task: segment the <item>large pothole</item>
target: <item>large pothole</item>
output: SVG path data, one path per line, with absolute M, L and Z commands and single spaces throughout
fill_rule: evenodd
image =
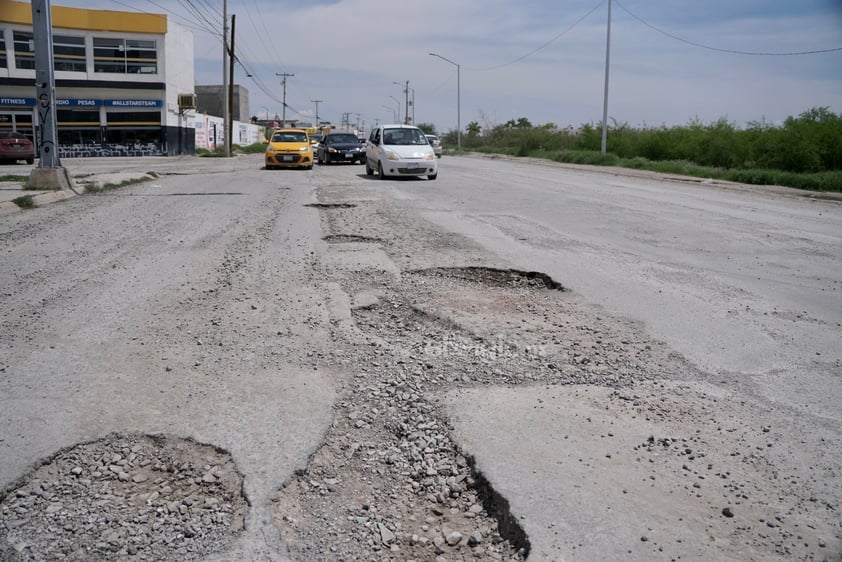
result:
M 564 290 L 563 286 L 548 275 L 541 272 L 474 266 L 466 267 L 444 267 L 410 271 L 409 274 L 445 278 L 451 278 L 466 281 L 480 283 L 488 286 L 499 287 L 525 287 L 537 289 Z
M 318 209 L 322 210 L 329 209 L 342 209 L 355 208 L 357 204 L 349 203 L 323 203 L 315 203 L 305 204 L 304 206 Z
M 242 491 L 243 478 L 226 451 L 188 439 L 138 434 L 112 434 L 100 440 L 76 445 L 58 452 L 0 493 L 0 560 L 112 560 L 130 556 L 132 560 L 199 560 L 212 553 L 224 552 L 244 529 L 244 519 L 248 506 Z
M 323 237 L 323 240 L 331 244 L 354 243 L 381 243 L 382 239 L 352 234 L 332 234 Z

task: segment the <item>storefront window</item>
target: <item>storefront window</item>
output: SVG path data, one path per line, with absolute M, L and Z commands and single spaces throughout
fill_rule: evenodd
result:
M 4 30 L 0 28 L 0 68 L 7 68 L 7 58 L 5 42 Z
M 32 33 L 20 31 L 13 31 L 13 38 L 14 52 L 15 60 L 15 64 L 18 69 L 35 69 L 34 48 L 34 37 Z
M 83 37 L 53 35 L 54 71 L 67 71 L 86 72 L 85 46 Z M 18 69 L 35 69 L 34 44 L 34 37 L 32 32 L 14 31 L 13 36 L 15 64 Z
M 101 143 L 99 112 L 87 110 L 66 109 L 57 111 L 58 137 L 59 146 L 86 145 L 97 145 Z
M 53 35 L 54 67 L 55 71 L 67 71 L 86 72 L 85 48 L 84 38 L 80 37 Z
M 154 74 L 158 73 L 157 64 L 157 51 L 156 40 L 129 40 L 117 38 L 98 38 L 94 37 L 94 65 L 95 72 L 130 74 Z
M 132 112 L 123 111 L 107 113 L 107 143 L 129 146 L 150 145 L 156 145 L 163 142 L 160 112 L 144 111 Z
M 33 139 L 32 112 L 12 112 L 4 111 L 0 113 L 0 131 L 14 131 L 22 133 Z

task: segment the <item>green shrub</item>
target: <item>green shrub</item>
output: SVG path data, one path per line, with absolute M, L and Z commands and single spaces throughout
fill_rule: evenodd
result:
M 22 209 L 31 209 L 36 207 L 33 196 L 29 195 L 17 197 L 11 201 Z
M 263 154 L 266 150 L 267 144 L 260 142 L 241 147 L 238 147 L 241 152 L 247 154 Z
M 750 123 L 743 130 L 723 117 L 708 125 L 695 118 L 682 126 L 630 128 L 627 123 L 612 122 L 607 132 L 607 155 L 601 155 L 602 125 L 584 124 L 577 130 L 556 130 L 554 125 L 533 127 L 525 117 L 479 133 L 478 125 L 471 122 L 468 134 L 461 136 L 463 148 L 479 152 L 545 158 L 561 162 L 609 166 L 616 165 L 695 177 L 728 179 L 746 183 L 782 185 L 821 191 L 842 191 L 842 115 L 836 115 L 827 108 L 813 108 L 776 126 L 763 121 Z M 456 136 L 454 130 L 445 135 L 446 142 L 455 146 Z

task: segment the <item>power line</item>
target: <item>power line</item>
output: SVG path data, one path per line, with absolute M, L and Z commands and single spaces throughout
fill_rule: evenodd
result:
M 756 52 L 719 48 L 694 42 L 677 36 L 663 30 L 649 23 L 630 11 L 618 1 L 614 1 L 630 16 L 644 25 L 657 32 L 680 42 L 693 46 L 713 51 L 726 53 L 753 56 L 798 56 L 842 51 L 842 47 L 806 51 L 790 52 Z
M 188 12 L 192 12 L 195 16 L 206 23 L 207 27 L 203 26 L 205 30 L 212 34 L 216 34 L 217 32 L 218 25 L 210 20 L 202 11 L 195 6 L 191 0 L 177 0 Z
M 601 7 L 604 2 L 600 2 L 573 24 L 547 41 L 531 51 L 509 62 L 494 66 L 483 68 L 467 68 L 463 67 L 464 70 L 477 71 L 487 71 L 502 68 L 514 64 L 523 60 L 546 48 L 553 43 L 579 25 L 583 21 L 600 7 Z

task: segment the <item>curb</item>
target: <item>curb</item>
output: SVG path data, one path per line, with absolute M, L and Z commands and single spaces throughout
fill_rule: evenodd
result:
M 75 192 L 68 190 L 58 190 L 56 191 L 46 192 L 30 195 L 36 207 L 77 196 Z M 22 211 L 27 210 L 20 207 L 12 201 L 0 202 L 0 214 L 10 214 L 16 211 Z

